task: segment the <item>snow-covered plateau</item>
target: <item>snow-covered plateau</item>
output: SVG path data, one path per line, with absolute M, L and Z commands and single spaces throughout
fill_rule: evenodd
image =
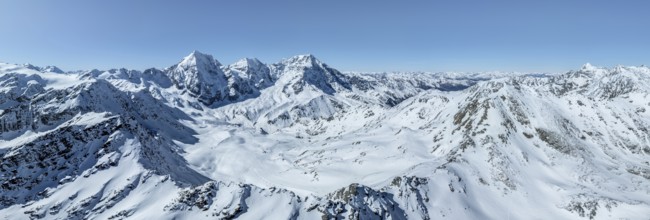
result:
M 650 68 L 642 66 L 602 68 L 587 64 L 578 70 L 557 74 L 500 73 L 343 73 L 309 55 L 300 55 L 270 65 L 255 59 L 244 59 L 229 65 L 222 64 L 209 55 L 195 51 L 170 68 L 139 70 L 116 69 L 66 72 L 54 66 L 41 67 L 0 63 L 0 219 L 382 219 L 649 219 L 650 212 Z

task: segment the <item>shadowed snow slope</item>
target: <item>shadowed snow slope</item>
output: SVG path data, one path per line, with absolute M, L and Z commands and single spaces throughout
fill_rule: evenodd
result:
M 0 63 L 0 213 L 8 219 L 406 219 L 641 219 L 650 215 L 650 69 L 646 67 L 599 68 L 586 63 L 581 69 L 561 74 L 489 73 L 342 73 L 310 55 L 299 55 L 274 64 L 265 64 L 256 59 L 245 58 L 230 65 L 222 65 L 211 56 L 195 51 L 170 68 L 140 71 L 123 69 L 65 72 L 53 66 L 41 67 Z

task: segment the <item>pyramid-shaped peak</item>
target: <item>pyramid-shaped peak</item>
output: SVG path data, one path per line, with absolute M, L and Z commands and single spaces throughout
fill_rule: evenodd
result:
M 193 50 L 188 56 L 189 57 L 212 57 L 211 55 L 203 53 L 197 50 Z
M 180 67 L 185 67 L 183 68 L 192 67 L 206 66 L 213 67 L 219 66 L 222 64 L 221 63 L 214 59 L 212 55 L 205 54 L 198 51 L 199 50 L 195 50 L 188 55 L 189 56 L 184 57 L 180 63 L 177 65 Z
M 22 66 L 28 69 L 30 69 L 40 71 L 40 67 L 34 65 L 30 63 L 24 63 Z
M 261 61 L 255 58 L 243 58 L 230 65 L 233 67 L 253 67 L 257 66 L 264 65 Z

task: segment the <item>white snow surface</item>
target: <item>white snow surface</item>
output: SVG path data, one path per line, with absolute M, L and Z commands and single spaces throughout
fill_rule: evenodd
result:
M 0 217 L 7 219 L 405 219 L 646 219 L 650 210 L 650 67 L 620 67 L 606 68 L 585 64 L 580 70 L 559 74 L 533 73 L 376 73 L 340 72 L 310 55 L 299 55 L 274 64 L 265 64 L 249 57 L 230 65 L 223 65 L 211 56 L 195 51 L 167 69 L 132 70 L 122 69 L 64 72 L 57 68 L 0 63 Z

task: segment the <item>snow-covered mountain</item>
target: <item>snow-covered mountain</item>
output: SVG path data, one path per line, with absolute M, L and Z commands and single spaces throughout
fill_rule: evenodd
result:
M 602 68 L 587 64 L 578 70 L 561 74 L 485 73 L 342 73 L 310 55 L 299 55 L 270 65 L 255 59 L 243 59 L 229 65 L 223 65 L 211 56 L 195 51 L 167 69 L 130 70 L 120 69 L 65 72 L 57 68 L 0 63 L 0 215 L 6 219 L 437 219 L 645 219 L 650 214 L 650 67 Z

